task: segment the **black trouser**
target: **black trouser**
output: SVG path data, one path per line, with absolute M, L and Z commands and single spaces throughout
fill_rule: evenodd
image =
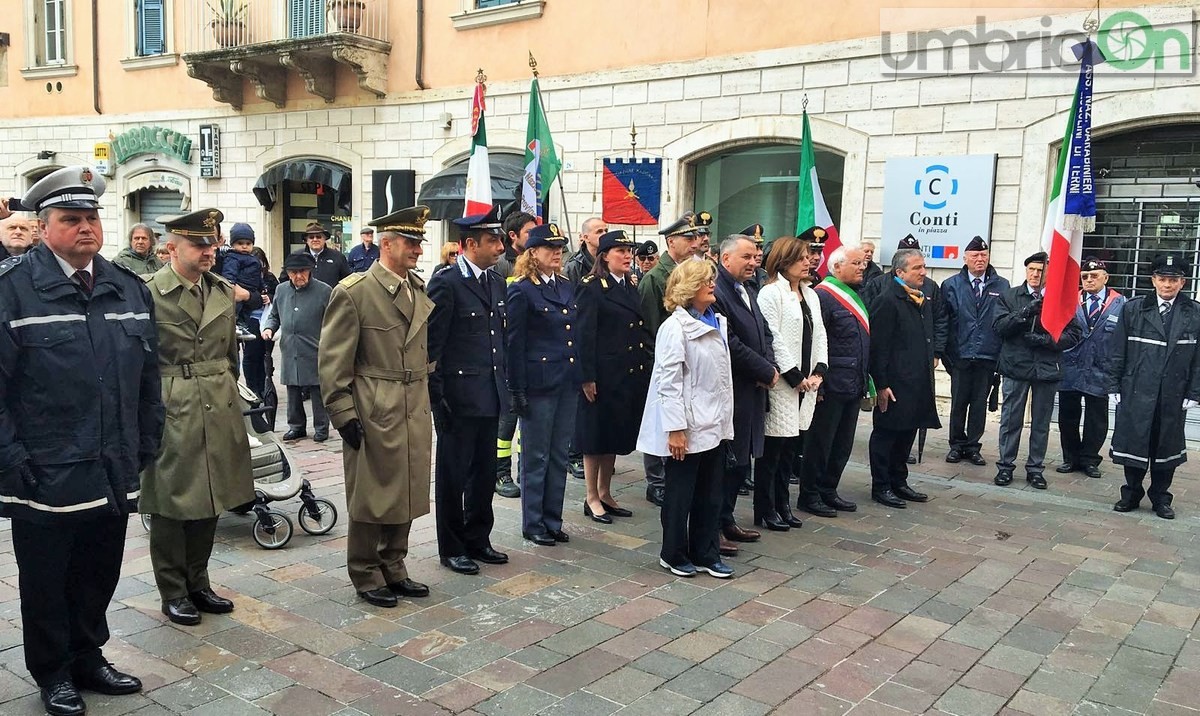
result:
M 1059 419 L 1060 439 L 1064 462 L 1073 464 L 1079 467 L 1098 466 L 1102 460 L 1100 452 L 1108 431 L 1108 396 L 1095 396 L 1076 391 L 1059 391 Z M 1079 430 L 1082 410 L 1082 436 Z
M 664 458 L 655 455 L 643 454 L 643 463 L 647 485 L 648 488 L 652 488 L 663 489 L 665 478 Z
M 260 326 L 259 321 L 247 316 L 245 322 L 248 329 L 258 337 L 252 341 L 242 342 L 242 372 L 247 386 L 261 398 L 265 392 L 266 370 L 265 357 L 269 346 L 274 347 L 259 336 Z
M 907 459 L 918 431 L 916 429 L 896 430 L 874 427 L 869 440 L 869 457 L 872 482 L 872 495 L 907 486 L 908 470 Z
M 689 562 L 696 565 L 710 566 L 719 560 L 718 545 L 718 530 L 724 478 L 724 448 L 719 446 L 704 452 L 686 455 L 682 461 L 669 458 L 665 461 L 666 478 L 664 500 L 660 515 L 663 532 L 661 558 L 673 567 Z
M 1121 494 L 1122 500 L 1136 505 L 1144 496 L 1148 496 L 1153 506 L 1166 505 L 1172 505 L 1173 495 L 1170 490 L 1175 470 L 1174 466 L 1167 468 L 1156 468 L 1150 471 L 1150 485 L 1149 490 L 1145 490 L 1142 485 L 1147 470 L 1143 468 L 1124 466 L 1125 484 L 1121 488 Z
M 981 447 L 981 438 L 986 427 L 987 402 L 991 381 L 996 369 L 996 362 L 984 360 L 962 360 L 956 362 L 951 373 L 951 404 L 949 428 L 949 444 L 951 449 L 956 449 L 965 454 L 979 453 Z
M 185 597 L 194 592 L 210 588 L 208 570 L 217 524 L 217 517 L 194 520 L 176 520 L 152 514 L 149 543 L 151 560 L 157 587 L 164 602 Z
M 312 403 L 314 433 L 318 435 L 327 435 L 329 430 L 329 417 L 321 396 L 320 386 L 299 386 L 287 385 L 288 402 L 287 409 L 287 420 L 289 429 L 298 431 L 302 433 L 306 431 L 307 418 L 304 407 L 305 393 L 307 393 Z
M 100 649 L 109 639 L 106 612 L 119 580 L 128 518 L 121 516 L 79 521 L 55 521 L 43 524 L 20 519 L 12 519 L 12 541 L 18 573 L 25 665 L 37 684 L 43 687 L 72 678 L 72 672 L 88 672 L 106 663 Z
M 733 526 L 737 523 L 734 514 L 739 491 L 745 481 L 750 474 L 751 468 L 750 463 L 730 468 L 725 468 L 722 487 L 723 496 L 720 514 L 720 526 L 724 528 Z
M 794 458 L 796 437 L 765 437 L 763 456 L 755 463 L 754 515 L 756 520 L 777 516 L 789 506 L 788 483 Z
M 827 396 L 816 405 L 812 423 L 806 432 L 800 478 L 798 506 L 836 496 L 842 474 L 852 452 L 861 399 Z
M 496 477 L 496 453 L 494 441 L 498 431 L 499 417 L 454 417 L 447 433 L 438 435 L 435 474 L 435 507 L 439 556 L 456 557 L 491 546 L 490 535 L 494 525 L 492 502 Z

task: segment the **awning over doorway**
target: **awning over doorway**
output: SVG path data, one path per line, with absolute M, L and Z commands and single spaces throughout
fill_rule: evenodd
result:
M 422 184 L 417 202 L 430 207 L 430 218 L 438 220 L 454 219 L 462 217 L 465 201 L 466 179 L 468 160 L 464 159 L 429 178 Z M 509 154 L 494 154 L 489 157 L 493 203 L 504 208 L 515 202 L 517 188 L 522 180 L 524 173 L 523 157 Z
M 340 194 L 348 194 L 352 187 L 352 176 L 349 169 L 331 162 L 314 159 L 288 161 L 274 166 L 261 175 L 252 190 L 260 205 L 270 211 L 275 204 L 277 187 L 285 180 L 319 183 L 330 187 Z

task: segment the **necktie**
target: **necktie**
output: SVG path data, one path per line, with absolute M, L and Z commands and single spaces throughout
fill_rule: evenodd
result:
M 735 283 L 736 290 L 739 296 L 747 308 L 750 309 L 751 307 L 750 301 L 748 293 L 743 285 L 739 283 Z
M 198 284 L 191 286 L 190 292 L 195 298 L 202 308 L 204 304 L 204 295 L 201 286 Z
M 413 311 L 413 301 L 408 280 L 403 278 L 399 287 L 400 307 L 402 312 L 406 317 L 411 318 Z
M 981 290 L 982 278 L 974 278 L 972 282 L 973 290 L 974 293 L 977 298 L 981 297 Z
M 80 269 L 76 271 L 73 278 L 84 292 L 90 294 L 93 288 L 92 277 L 89 271 Z
M 1160 305 L 1160 315 L 1164 322 L 1166 321 L 1168 317 L 1172 307 L 1170 302 L 1163 301 Z
M 487 271 L 480 271 L 479 280 L 480 284 L 483 288 L 486 294 L 488 287 L 488 278 Z
M 1090 298 L 1090 305 L 1088 315 L 1089 326 L 1094 327 L 1101 313 L 1100 300 L 1097 295 L 1092 295 Z

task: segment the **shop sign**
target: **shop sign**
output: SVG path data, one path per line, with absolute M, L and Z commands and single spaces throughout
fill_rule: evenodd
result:
M 98 142 L 94 145 L 93 156 L 93 166 L 97 173 L 110 178 L 113 174 L 114 165 L 111 158 L 112 154 L 112 149 L 109 142 Z
M 185 135 L 174 130 L 153 126 L 151 127 L 136 127 L 113 138 L 111 143 L 117 164 L 123 164 L 133 157 L 145 154 L 163 154 L 189 164 L 192 141 Z
M 963 264 L 965 246 L 977 235 L 990 243 L 997 156 L 982 155 L 894 158 L 886 161 L 881 241 L 876 254 L 881 262 L 889 264 L 898 242 L 909 234 L 918 239 L 929 267 L 960 268 Z
M 199 127 L 199 154 L 200 174 L 201 178 L 220 178 L 220 133 L 219 126 L 214 124 L 204 124 Z

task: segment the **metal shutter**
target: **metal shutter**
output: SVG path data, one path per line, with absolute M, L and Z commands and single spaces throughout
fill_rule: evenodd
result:
M 184 196 L 178 192 L 142 190 L 139 194 L 138 204 L 140 217 L 139 221 L 148 225 L 155 231 L 160 233 L 164 231 L 162 225 L 157 222 L 156 217 L 181 214 L 181 206 Z

